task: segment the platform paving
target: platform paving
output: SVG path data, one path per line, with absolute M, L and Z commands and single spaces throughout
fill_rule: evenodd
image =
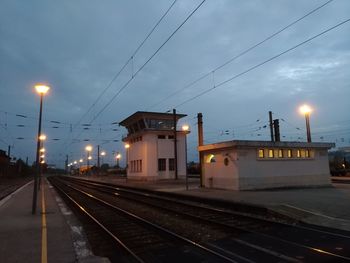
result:
M 31 212 L 32 205 L 33 181 L 16 191 L 15 193 L 0 201 L 0 253 L 1 257 L 0 262 L 4 263 L 21 262 L 31 263 L 46 262 L 62 263 L 77 262 L 107 262 L 97 260 L 88 254 L 86 258 L 80 258 L 74 245 L 73 235 L 71 226 L 67 224 L 67 220 L 61 212 L 57 202 L 58 198 L 55 192 L 45 179 L 44 181 L 43 188 L 38 192 L 37 209 L 35 216 Z M 44 189 L 44 196 L 41 194 Z
M 331 187 L 307 188 L 299 188 L 277 189 L 253 191 L 244 191 L 224 190 L 204 188 L 199 188 L 199 179 L 189 179 L 189 190 L 185 189 L 185 179 L 171 180 L 161 180 L 156 182 L 138 181 L 129 180 L 115 176 L 94 176 L 87 179 L 109 182 L 112 183 L 161 191 L 167 191 L 174 192 L 181 194 L 229 201 L 237 203 L 261 206 L 271 210 L 303 222 L 350 231 L 350 184 L 333 183 Z M 350 178 L 341 177 L 341 180 L 350 182 Z

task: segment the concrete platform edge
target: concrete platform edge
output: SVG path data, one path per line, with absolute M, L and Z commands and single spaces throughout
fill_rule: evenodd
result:
M 71 230 L 71 234 L 73 242 L 73 245 L 76 256 L 77 262 L 82 263 L 108 263 L 110 262 L 108 258 L 98 256 L 94 255 L 91 249 L 85 234 L 84 235 L 84 230 L 80 223 L 73 213 L 66 205 L 49 181 L 47 182 L 52 193 L 63 217 L 64 217 L 67 224 Z

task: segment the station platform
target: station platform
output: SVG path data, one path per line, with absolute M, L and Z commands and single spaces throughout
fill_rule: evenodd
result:
M 224 190 L 205 188 L 199 188 L 199 179 L 189 178 L 188 185 L 190 189 L 186 190 L 184 179 L 173 180 L 145 181 L 138 181 L 128 180 L 124 177 L 110 176 L 93 176 L 85 179 L 101 181 L 159 191 L 175 192 L 179 194 L 194 196 L 205 198 L 223 200 L 241 204 L 253 205 L 266 208 L 270 210 L 302 222 L 350 231 L 350 177 L 331 177 L 337 182 L 341 181 L 343 183 L 333 183 L 331 187 L 277 189 L 253 191 L 244 191 Z
M 32 214 L 33 181 L 28 183 L 0 201 L 0 254 L 2 263 L 23 262 L 29 263 L 33 262 L 38 263 L 55 262 L 59 263 L 80 262 L 109 262 L 102 258 L 94 257 L 91 252 L 78 225 L 70 211 L 65 209 L 65 206 L 52 187 L 45 179 L 38 194 L 36 214 Z

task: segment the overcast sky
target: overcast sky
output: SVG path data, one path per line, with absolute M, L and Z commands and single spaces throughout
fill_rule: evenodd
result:
M 143 68 L 139 70 L 174 31 L 202 1 L 178 0 L 137 53 L 131 58 L 136 49 L 174 1 L 144 1 L 42 0 L 1 0 L 0 8 L 0 149 L 7 150 L 8 145 L 12 146 L 12 156 L 24 159 L 28 156 L 30 163 L 34 161 L 39 107 L 39 98 L 32 88 L 36 82 L 48 83 L 52 88 L 44 99 L 43 131 L 49 137 L 45 144 L 47 151 L 47 162 L 62 167 L 67 153 L 71 162 L 83 157 L 85 144 L 90 143 L 107 151 L 106 161 L 112 162 L 112 151 L 125 153 L 121 139 L 127 130 L 111 123 L 120 121 L 137 111 L 157 111 L 164 112 L 175 107 L 177 111 L 189 115 L 180 122 L 190 124 L 192 132 L 188 139 L 189 159 L 196 160 L 196 116 L 198 112 L 203 112 L 205 143 L 234 139 L 269 140 L 269 131 L 267 127 L 269 110 L 280 120 L 282 140 L 306 141 L 305 120 L 298 112 L 298 106 L 308 102 L 314 110 L 311 116 L 311 128 L 313 140 L 335 142 L 338 147 L 350 145 L 350 21 L 281 56 L 242 75 L 237 75 L 350 18 L 350 0 L 334 0 L 277 35 L 221 68 L 213 70 L 326 2 L 318 0 L 246 0 L 207 0 L 187 21 Z M 129 62 L 119 76 L 109 85 L 118 72 L 128 60 Z M 124 89 L 120 90 L 134 73 L 138 73 Z M 218 87 L 188 102 L 188 100 L 214 87 Z M 208 75 L 191 86 L 188 85 L 204 75 Z M 92 123 L 89 129 L 82 124 Z M 224 85 L 219 84 L 234 77 Z M 97 100 L 104 90 L 103 96 Z

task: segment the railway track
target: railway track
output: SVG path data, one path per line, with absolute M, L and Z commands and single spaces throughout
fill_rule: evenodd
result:
M 221 208 L 211 207 L 191 201 L 179 200 L 172 198 L 159 196 L 141 191 L 132 190 L 101 183 L 75 179 L 60 179 L 61 184 L 67 184 L 75 191 L 82 191 L 104 200 L 109 203 L 127 210 L 160 225 L 165 228 L 182 236 L 193 243 L 199 244 L 212 252 L 211 257 L 222 255 L 219 261 L 231 260 L 235 262 L 350 262 L 350 239 L 347 234 L 333 232 L 328 229 L 314 229 L 309 227 L 290 225 L 283 223 L 270 221 Z M 146 262 L 158 262 L 153 259 Z M 208 262 L 214 262 L 212 257 Z M 197 262 L 204 262 L 198 258 Z M 101 217 L 109 217 L 107 214 Z

